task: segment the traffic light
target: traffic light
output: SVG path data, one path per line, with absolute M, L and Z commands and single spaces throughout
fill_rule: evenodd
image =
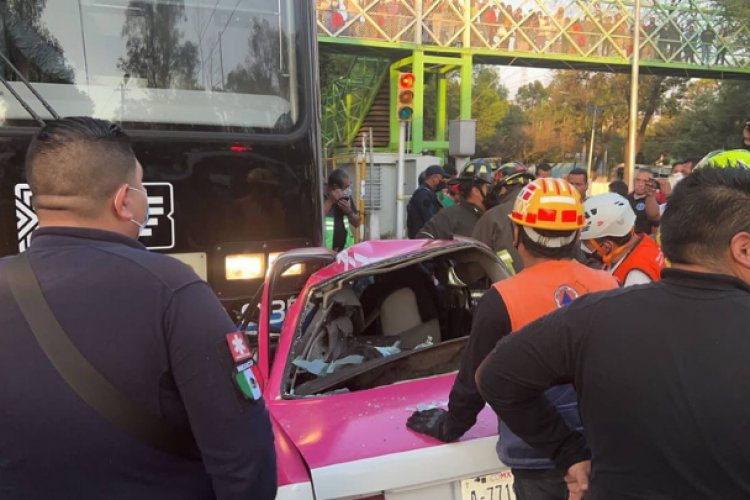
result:
M 397 110 L 397 116 L 400 121 L 411 121 L 413 116 L 413 109 L 414 91 L 415 77 L 413 73 L 400 73 L 399 76 L 398 87 Z

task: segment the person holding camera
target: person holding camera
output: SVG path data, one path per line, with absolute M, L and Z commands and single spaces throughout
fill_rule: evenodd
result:
M 326 247 L 338 252 L 354 244 L 354 237 L 352 228 L 357 228 L 360 224 L 360 216 L 355 204 L 352 200 L 351 182 L 346 171 L 342 169 L 336 169 L 328 176 L 327 191 L 324 203 L 325 218 L 324 223 L 324 239 Z
M 648 170 L 640 169 L 635 173 L 634 186 L 634 190 L 627 197 L 636 216 L 635 227 L 635 232 L 652 235 L 659 222 L 661 215 L 660 207 L 656 197 L 656 192 L 659 188 L 659 183 L 653 178 L 652 173 Z

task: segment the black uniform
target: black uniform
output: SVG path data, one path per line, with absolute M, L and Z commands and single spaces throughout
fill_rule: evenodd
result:
M 507 251 L 512 261 L 513 268 L 516 273 L 523 270 L 524 265 L 520 255 L 514 245 L 514 239 L 513 224 L 508 217 L 512 210 L 519 192 L 525 187 L 520 184 L 508 186 L 508 191 L 500 196 L 498 204 L 486 212 L 479 220 L 473 230 L 472 237 L 486 244 L 495 252 L 499 254 L 503 250 Z
M 27 254 L 49 306 L 76 347 L 103 376 L 133 400 L 176 426 L 190 427 L 202 455 L 202 462 L 185 459 L 149 447 L 109 423 L 87 404 L 64 381 L 42 351 L 12 297 L 4 273 L 8 259 L 0 259 L 0 475 L 0 499 L 49 498 L 155 500 L 274 498 L 276 487 L 275 452 L 268 413 L 262 401 L 255 403 L 242 399 L 231 380 L 233 366 L 224 335 L 236 329 L 207 284 L 183 264 L 171 258 L 145 250 L 141 244 L 121 234 L 92 229 L 44 228 L 37 230 Z
M 479 385 L 482 394 L 503 421 L 521 438 L 552 456 L 561 471 L 593 454 L 591 484 L 586 500 L 619 499 L 731 499 L 750 498 L 750 395 L 750 335 L 750 286 L 734 277 L 666 269 L 659 282 L 585 296 L 501 341 L 480 368 Z M 581 435 L 569 429 L 542 395 L 549 385 L 574 382 L 589 446 Z
M 436 215 L 425 224 L 417 234 L 417 238 L 442 239 L 450 239 L 455 235 L 465 236 L 470 237 L 477 222 L 484 212 L 474 205 L 465 201 L 463 201 L 455 205 L 441 209 Z
M 630 193 L 627 197 L 636 216 L 636 220 L 634 226 L 636 233 L 650 234 L 654 231 L 655 226 L 649 219 L 646 213 L 646 196 L 637 198 L 634 193 Z
M 423 184 L 414 192 L 407 206 L 407 232 L 409 238 L 415 238 L 418 232 L 443 206 L 438 199 L 436 193 L 428 186 Z

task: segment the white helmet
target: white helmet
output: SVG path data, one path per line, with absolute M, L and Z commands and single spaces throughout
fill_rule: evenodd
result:
M 633 228 L 636 216 L 628 200 L 617 193 L 605 193 L 587 198 L 584 203 L 586 226 L 582 229 L 580 239 L 589 240 L 607 237 L 622 237 L 628 234 Z

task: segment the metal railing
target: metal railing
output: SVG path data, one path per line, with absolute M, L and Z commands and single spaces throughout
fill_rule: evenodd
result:
M 473 49 L 482 53 L 492 52 L 525 55 L 571 57 L 624 63 L 632 53 L 633 2 L 618 0 L 318 0 L 318 35 L 325 39 L 345 39 L 351 43 L 412 44 L 428 47 Z M 750 11 L 733 11 L 717 0 L 642 0 L 641 5 L 641 61 L 716 69 L 750 69 Z

